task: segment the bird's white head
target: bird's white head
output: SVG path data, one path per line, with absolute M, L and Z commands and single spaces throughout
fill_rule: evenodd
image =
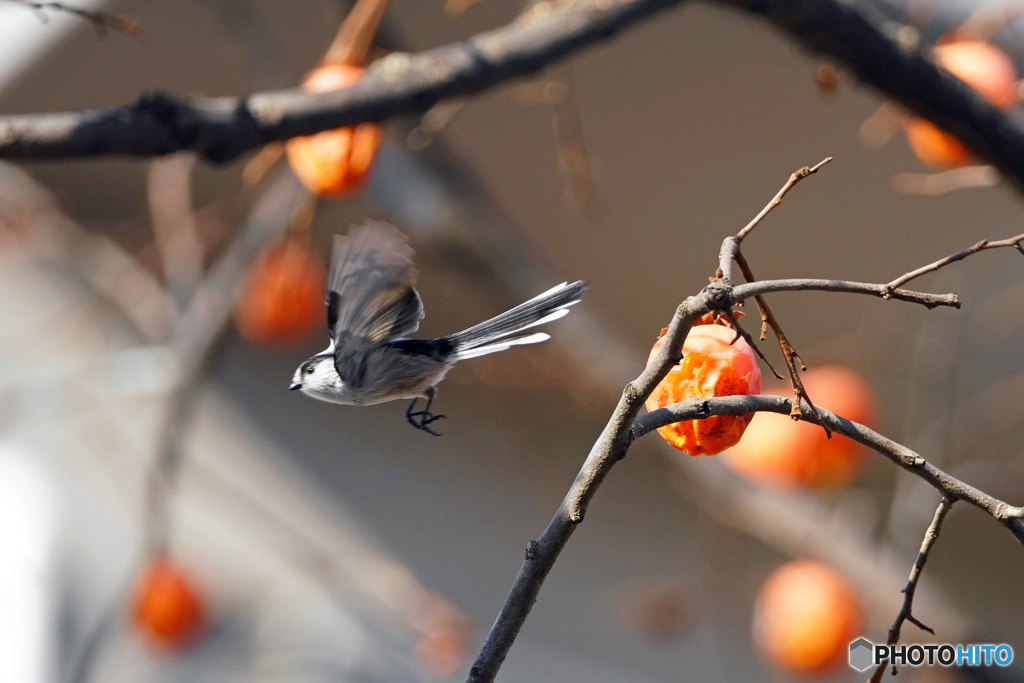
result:
M 332 354 L 319 354 L 310 358 L 301 364 L 294 373 L 290 390 L 299 390 L 310 396 L 326 400 L 332 400 L 342 389 L 343 385 L 334 365 L 334 359 Z

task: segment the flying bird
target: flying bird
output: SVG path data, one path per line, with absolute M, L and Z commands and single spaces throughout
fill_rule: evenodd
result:
M 455 334 L 428 340 L 405 338 L 417 330 L 425 312 L 416 287 L 417 272 L 413 264 L 414 252 L 398 229 L 386 223 L 375 221 L 353 228 L 347 236 L 335 236 L 327 294 L 327 325 L 330 343 L 327 349 L 303 362 L 295 372 L 290 388 L 320 400 L 349 405 L 370 405 L 398 399 L 412 399 L 406 411 L 406 420 L 416 428 L 439 436 L 429 425 L 447 416 L 430 412 L 437 385 L 456 362 L 505 350 L 517 345 L 538 343 L 551 338 L 543 332 L 520 333 L 563 317 L 588 288 L 585 281 L 559 284 L 511 310 Z M 426 401 L 425 409 L 414 410 L 420 398 Z

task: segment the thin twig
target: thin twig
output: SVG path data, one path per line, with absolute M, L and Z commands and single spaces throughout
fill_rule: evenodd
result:
M 29 0 L 4 0 L 4 1 L 22 5 L 40 12 L 50 11 L 75 15 L 87 21 L 93 25 L 98 36 L 103 37 L 108 30 L 138 38 L 144 37 L 145 32 L 141 24 L 129 16 L 107 12 L 86 10 L 70 6 L 62 2 L 37 2 Z
M 816 172 L 822 167 L 834 159 L 830 156 L 824 159 L 820 162 L 812 167 L 805 166 L 793 173 L 788 180 L 770 202 L 741 230 L 735 235 L 737 242 L 741 243 L 746 236 L 761 222 L 766 215 L 781 203 L 784 196 L 801 180 Z
M 759 348 L 749 333 L 740 324 L 734 311 L 727 308 L 724 312 L 727 318 L 733 327 L 744 339 L 771 371 L 776 379 L 782 380 L 786 378 L 779 374 L 770 361 Z
M 904 600 L 901 608 L 888 632 L 886 644 L 890 646 L 895 645 L 899 640 L 901 629 L 904 621 L 909 621 L 924 630 L 934 635 L 934 631 L 915 618 L 912 613 L 912 605 L 915 593 L 921 573 L 931 550 L 940 533 L 943 521 L 956 499 L 945 495 L 941 500 L 936 510 L 932 521 L 925 534 L 918 554 L 913 565 L 907 582 L 903 590 Z M 880 683 L 889 662 L 887 658 L 879 664 L 870 679 L 869 683 Z M 894 665 L 892 674 L 896 675 L 896 670 Z
M 800 399 L 806 401 L 814 415 L 818 416 L 818 411 L 803 385 L 797 366 L 798 361 L 800 365 L 800 370 L 806 370 L 806 367 L 791 344 L 774 314 L 761 295 L 756 295 L 755 300 L 762 318 L 762 326 L 761 337 L 764 338 L 765 325 L 769 326 L 775 334 L 786 363 L 793 390 L 794 400 L 794 412 L 798 409 Z M 737 250 L 734 257 L 748 283 L 756 280 L 749 266 L 741 252 Z M 827 437 L 831 439 L 831 431 L 819 417 L 816 421 L 823 428 Z M 797 177 L 795 173 L 791 179 Z M 790 416 L 796 420 L 795 415 Z
M 961 260 L 975 253 L 989 249 L 1005 247 L 1012 247 L 1024 255 L 1024 233 L 1014 237 L 999 241 L 982 240 L 970 247 L 911 272 L 907 273 L 887 284 L 885 289 L 889 291 L 901 287 L 908 282 L 930 272 L 934 272 L 947 265 Z

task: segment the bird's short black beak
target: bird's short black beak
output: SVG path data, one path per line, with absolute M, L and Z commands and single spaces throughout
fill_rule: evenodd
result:
M 289 389 L 293 391 L 298 390 L 302 388 L 302 384 L 300 383 L 294 383 L 290 385 Z

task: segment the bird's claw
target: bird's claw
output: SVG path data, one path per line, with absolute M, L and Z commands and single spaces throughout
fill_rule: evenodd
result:
M 407 420 L 413 427 L 435 436 L 441 436 L 441 433 L 435 431 L 428 426 L 439 419 L 446 419 L 447 416 L 443 414 L 433 414 L 426 410 L 406 413 Z M 418 416 L 419 421 L 415 420 Z

